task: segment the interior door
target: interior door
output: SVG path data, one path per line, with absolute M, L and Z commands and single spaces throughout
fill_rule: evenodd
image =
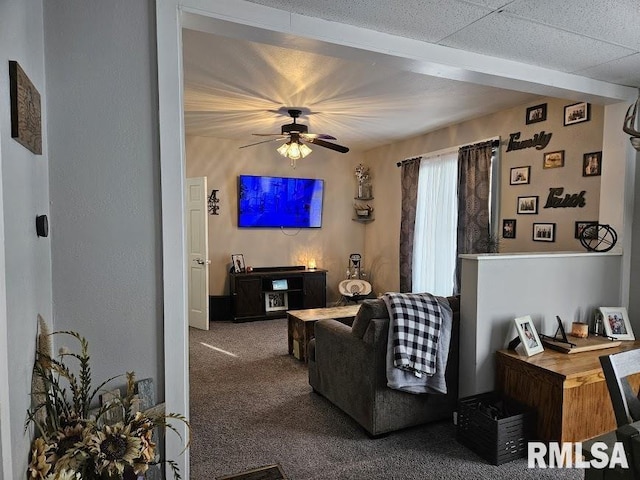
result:
M 207 184 L 206 177 L 187 178 L 186 189 L 187 194 L 186 205 L 188 260 L 187 270 L 188 274 L 188 298 L 189 326 L 205 330 L 209 330 L 209 304 L 208 297 L 209 289 L 208 230 L 207 203 Z

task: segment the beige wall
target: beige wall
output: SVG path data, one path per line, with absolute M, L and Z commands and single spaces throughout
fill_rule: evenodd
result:
M 564 106 L 575 102 L 546 98 L 539 101 L 471 120 L 414 138 L 377 148 L 361 154 L 352 152 L 342 155 L 316 147 L 310 157 L 299 161 L 296 169 L 276 153 L 273 144 L 258 145 L 247 149 L 237 149 L 243 142 L 202 137 L 186 137 L 187 176 L 208 176 L 208 189 L 219 189 L 220 215 L 209 216 L 210 256 L 210 295 L 228 295 L 228 271 L 231 253 L 243 253 L 247 265 L 258 266 L 300 265 L 315 257 L 318 267 L 329 270 L 327 286 L 330 301 L 338 300 L 337 283 L 344 277 L 349 253 L 363 253 L 364 267 L 369 273 L 375 293 L 382 293 L 399 289 L 398 254 L 400 215 L 400 170 L 395 163 L 406 158 L 499 136 L 502 140 L 501 161 L 500 228 L 504 217 L 517 219 L 516 239 L 500 239 L 500 252 L 585 251 L 574 235 L 575 221 L 598 221 L 600 177 L 582 177 L 582 161 L 584 153 L 602 150 L 603 110 L 601 106 L 591 105 L 591 121 L 563 127 Z M 239 174 L 274 175 L 325 179 L 323 225 L 322 229 L 237 229 L 237 178 Z M 365 225 L 352 221 L 355 186 L 354 166 L 361 162 L 371 167 L 375 221 Z M 577 193 L 585 189 L 586 206 L 582 208 L 544 208 L 550 187 L 564 187 L 564 193 Z M 553 135 L 544 151 L 533 148 L 506 152 L 510 133 L 521 132 L 520 141 L 544 131 Z M 532 242 L 533 222 L 556 223 L 556 242 Z M 535 215 L 515 215 L 517 196 L 539 196 L 539 213 Z M 547 121 L 525 125 L 526 107 L 547 102 Z M 530 185 L 509 185 L 510 168 L 531 165 Z M 543 152 L 565 150 L 565 167 L 543 170 Z M 603 158 L 604 169 L 608 159 Z
M 501 239 L 499 252 L 561 251 L 586 251 L 574 236 L 576 221 L 597 221 L 599 216 L 600 190 L 600 176 L 583 177 L 582 172 L 583 154 L 602 150 L 602 138 L 604 115 L 604 107 L 591 105 L 591 121 L 565 126 L 563 124 L 564 106 L 575 103 L 556 99 L 547 99 L 547 121 L 524 126 L 524 112 L 527 106 L 505 112 L 512 121 L 510 133 L 521 131 L 521 139 L 532 138 L 534 134 L 544 131 L 553 134 L 549 144 L 544 150 L 528 149 L 506 152 L 506 144 L 509 138 L 507 133 L 500 132 L 503 141 L 501 150 L 502 162 L 501 218 L 517 219 L 516 239 Z M 544 208 L 550 188 L 564 187 L 564 194 L 579 193 L 584 190 L 585 206 L 581 208 Z M 556 223 L 556 237 L 554 243 L 532 241 L 533 222 Z M 516 215 L 517 196 L 539 196 L 538 215 Z M 530 184 L 509 185 L 510 169 L 518 166 L 531 166 Z M 564 150 L 564 167 L 543 169 L 543 153 Z M 605 169 L 607 159 L 603 157 L 603 164 Z
M 603 110 L 601 106 L 591 105 L 591 121 L 563 127 L 564 106 L 575 102 L 549 98 L 468 121 L 417 137 L 371 150 L 365 153 L 365 163 L 371 166 L 376 207 L 376 221 L 368 225 L 365 242 L 365 264 L 376 276 L 376 291 L 391 291 L 399 289 L 398 251 L 400 216 L 400 169 L 395 165 L 398 161 L 423 154 L 498 136 L 502 139 L 501 154 L 501 211 L 499 225 L 502 226 L 502 218 L 515 218 L 517 222 L 517 239 L 500 239 L 500 252 L 569 251 L 586 251 L 574 237 L 575 220 L 598 220 L 600 177 L 582 177 L 582 153 L 602 150 Z M 565 193 L 575 193 L 585 190 L 586 206 L 582 208 L 543 209 L 550 187 L 565 187 Z M 510 133 L 521 132 L 520 140 L 530 138 L 543 130 L 553 135 L 545 150 L 528 149 L 505 152 Z M 533 221 L 556 223 L 556 242 L 550 243 L 531 241 Z M 539 213 L 535 215 L 515 215 L 517 196 L 539 195 Z M 526 185 L 509 186 L 510 168 L 531 165 L 531 183 Z M 542 170 L 543 152 L 565 150 L 565 167 Z M 547 103 L 547 121 L 525 125 L 526 108 L 540 103 Z M 604 169 L 607 159 L 603 158 Z
M 363 158 L 357 153 L 340 154 L 315 146 L 311 155 L 298 161 L 295 170 L 275 150 L 276 144 L 258 145 L 244 150 L 237 147 L 248 143 L 214 138 L 187 136 L 186 141 L 187 177 L 207 176 L 208 190 L 217 189 L 220 207 L 218 216 L 209 215 L 210 295 L 225 295 L 229 293 L 228 274 L 231 253 L 242 253 L 247 266 L 262 267 L 296 265 L 306 265 L 309 258 L 315 258 L 318 268 L 328 270 L 327 288 L 328 302 L 338 300 L 337 285 L 344 277 L 348 263 L 348 255 L 355 252 L 364 253 L 364 241 L 365 225 L 352 221 L 354 196 L 356 185 L 354 168 Z M 241 229 L 237 227 L 237 178 L 239 174 L 281 176 L 305 178 L 319 178 L 325 180 L 323 223 L 321 229 Z

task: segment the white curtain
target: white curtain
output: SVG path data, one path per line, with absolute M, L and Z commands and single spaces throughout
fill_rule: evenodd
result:
M 426 292 L 442 296 L 453 295 L 456 257 L 457 215 L 457 170 L 458 151 L 423 158 L 420 165 L 413 251 L 413 259 L 412 292 Z

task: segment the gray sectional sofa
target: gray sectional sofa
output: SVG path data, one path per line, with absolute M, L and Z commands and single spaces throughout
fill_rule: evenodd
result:
M 393 431 L 433 421 L 452 418 L 452 412 L 456 409 L 458 394 L 459 336 L 460 320 L 459 297 L 447 297 L 447 301 L 453 312 L 453 321 L 446 375 L 448 394 L 411 394 L 387 387 L 386 370 L 386 358 L 389 317 L 384 301 L 380 299 L 364 301 L 351 327 L 335 320 L 321 320 L 315 324 L 315 338 L 309 343 L 309 382 L 315 392 L 323 396 L 353 418 L 373 437 Z

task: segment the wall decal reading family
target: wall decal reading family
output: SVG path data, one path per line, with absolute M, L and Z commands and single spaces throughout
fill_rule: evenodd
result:
M 509 142 L 506 151 L 520 150 L 522 149 L 534 147 L 538 150 L 544 149 L 549 143 L 553 133 L 546 133 L 542 130 L 539 134 L 535 134 L 533 138 L 520 141 L 519 140 L 521 132 L 511 133 L 509 136 Z
M 565 194 L 563 198 L 564 187 L 557 188 L 549 188 L 549 194 L 544 208 L 564 208 L 568 207 L 573 208 L 579 207 L 581 208 L 586 205 L 586 201 L 584 197 L 586 191 L 582 191 L 579 193 Z

